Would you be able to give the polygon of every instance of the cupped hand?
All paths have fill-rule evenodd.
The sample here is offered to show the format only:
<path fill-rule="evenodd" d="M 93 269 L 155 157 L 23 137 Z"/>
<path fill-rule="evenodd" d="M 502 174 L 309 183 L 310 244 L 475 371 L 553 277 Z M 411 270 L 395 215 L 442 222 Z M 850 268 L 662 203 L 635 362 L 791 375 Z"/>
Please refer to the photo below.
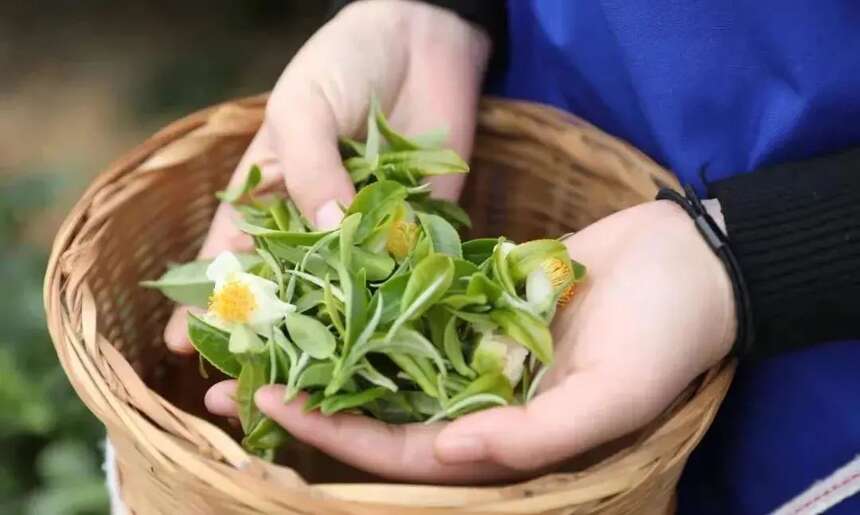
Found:
<path fill-rule="evenodd" d="M 351 182 L 342 166 L 337 145 L 338 136 L 359 136 L 365 128 L 370 98 L 375 94 L 396 130 L 410 135 L 447 127 L 447 145 L 468 160 L 471 151 L 480 86 L 489 53 L 489 39 L 483 32 L 446 10 L 418 3 L 395 0 L 366 0 L 349 6 L 322 28 L 301 48 L 280 78 L 268 101 L 265 119 L 234 174 L 232 182 L 242 182 L 251 166 L 258 163 L 263 173 L 262 189 L 285 182 L 288 192 L 306 218 L 325 230 L 338 224 L 342 216 L 339 205 L 348 205 L 355 192 Z M 212 258 L 223 250 L 251 250 L 251 239 L 234 228 L 234 210 L 226 204 L 219 207 L 199 257 Z M 182 307 L 175 312 L 164 331 L 168 348 L 179 353 L 194 352 L 186 335 L 186 310 Z M 433 184 L 435 196 L 452 199 L 458 197 L 463 177 L 442 177 Z"/>
<path fill-rule="evenodd" d="M 691 220 L 680 208 L 664 200 L 632 207 L 593 224 L 565 241 L 572 257 L 588 266 L 587 281 L 579 288 L 572 303 L 559 311 L 553 329 L 556 345 L 555 362 L 542 383 L 540 393 L 526 406 L 496 408 L 468 415 L 451 423 L 390 425 L 359 415 L 343 414 L 327 417 L 317 413 L 302 414 L 303 397 L 284 405 L 281 387 L 269 385 L 256 393 L 257 406 L 296 437 L 352 465 L 392 479 L 446 483 L 473 483 L 527 476 L 641 427 L 656 417 L 694 379 L 728 353 L 737 328 L 731 284 L 723 266 L 697 232 Z M 227 416 L 235 415 L 235 407 L 230 400 L 235 384 L 227 381 L 212 389 L 206 399 L 209 410 Z"/>

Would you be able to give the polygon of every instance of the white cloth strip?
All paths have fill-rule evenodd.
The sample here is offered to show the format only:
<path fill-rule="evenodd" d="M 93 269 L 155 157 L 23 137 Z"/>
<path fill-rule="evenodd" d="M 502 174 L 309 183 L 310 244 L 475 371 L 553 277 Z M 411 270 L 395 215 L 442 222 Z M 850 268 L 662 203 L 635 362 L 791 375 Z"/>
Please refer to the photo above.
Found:
<path fill-rule="evenodd" d="M 822 513 L 846 499 L 860 492 L 860 454 L 851 461 L 825 478 L 816 482 L 808 489 L 775 511 L 772 515 L 817 515 Z"/>

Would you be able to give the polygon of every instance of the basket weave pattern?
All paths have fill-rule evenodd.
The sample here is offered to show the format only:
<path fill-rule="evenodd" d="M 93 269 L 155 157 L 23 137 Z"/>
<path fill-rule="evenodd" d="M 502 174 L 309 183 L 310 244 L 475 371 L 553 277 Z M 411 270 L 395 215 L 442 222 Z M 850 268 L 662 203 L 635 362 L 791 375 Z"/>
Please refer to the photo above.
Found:
<path fill-rule="evenodd" d="M 732 379 L 734 364 L 722 363 L 691 385 L 657 421 L 624 441 L 623 447 L 575 472 L 558 472 L 525 483 L 492 487 L 456 487 L 357 482 L 349 470 L 311 450 L 287 451 L 285 461 L 291 468 L 269 464 L 246 454 L 225 428 L 205 415 L 201 398 L 208 383 L 199 377 L 195 363 L 172 356 L 165 349 L 161 333 L 173 306 L 158 293 L 137 287 L 139 280 L 160 276 L 167 264 L 194 258 L 216 206 L 213 192 L 222 189 L 263 118 L 265 96 L 220 105 L 194 114 L 163 129 L 101 174 L 68 216 L 56 239 L 45 281 L 45 300 L 51 334 L 61 363 L 80 397 L 105 425 L 116 452 L 123 501 L 133 513 L 207 514 L 270 513 L 370 514 L 491 513 L 670 513 L 676 483 L 688 456 L 709 425 Z M 676 185 L 674 177 L 628 145 L 571 116 L 534 104 L 487 99 L 482 102 L 472 169 L 462 201 L 474 220 L 474 235 L 506 234 L 516 240 L 558 235 L 575 230 L 613 212 L 653 198 L 658 185 Z"/>

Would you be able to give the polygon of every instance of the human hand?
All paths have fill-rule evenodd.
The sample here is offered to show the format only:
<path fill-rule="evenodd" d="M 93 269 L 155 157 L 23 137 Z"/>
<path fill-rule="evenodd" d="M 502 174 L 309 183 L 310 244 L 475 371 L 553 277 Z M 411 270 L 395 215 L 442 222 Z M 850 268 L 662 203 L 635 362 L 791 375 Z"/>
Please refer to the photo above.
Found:
<path fill-rule="evenodd" d="M 263 174 L 262 189 L 285 181 L 288 192 L 306 218 L 321 228 L 335 227 L 343 216 L 338 205 L 348 205 L 355 191 L 342 165 L 337 146 L 337 136 L 357 136 L 365 129 L 369 99 L 375 93 L 394 128 L 407 135 L 448 127 L 447 145 L 467 160 L 471 151 L 480 86 L 489 53 L 489 37 L 449 11 L 420 3 L 395 0 L 367 0 L 348 6 L 305 44 L 282 74 L 268 101 L 265 120 L 233 175 L 232 183 L 242 183 L 252 164 L 258 164 Z M 198 257 L 210 258 L 225 250 L 251 250 L 251 239 L 234 228 L 235 210 L 226 204 L 220 205 Z M 194 352 L 187 336 L 185 307 L 175 311 L 164 332 L 168 348 L 179 353 Z M 455 200 L 462 186 L 462 177 L 446 177 L 433 181 L 434 195 Z"/>
<path fill-rule="evenodd" d="M 528 475 L 642 427 L 658 415 L 695 378 L 728 353 L 736 332 L 733 291 L 726 271 L 681 208 L 665 200 L 632 207 L 598 222 L 565 240 L 571 255 L 589 267 L 586 282 L 580 286 L 571 305 L 559 310 L 553 328 L 556 345 L 556 360 L 541 385 L 541 392 L 526 406 L 496 408 L 472 414 L 449 423 L 392 426 L 363 416 L 346 414 L 326 417 L 318 413 L 302 414 L 303 397 L 284 406 L 282 388 L 272 385 L 257 392 L 256 401 L 261 410 L 300 439 L 347 463 L 393 479 L 450 483 L 482 482 Z M 206 399 L 209 410 L 228 416 L 236 412 L 230 398 L 235 385 L 229 381 L 212 389 Z"/>

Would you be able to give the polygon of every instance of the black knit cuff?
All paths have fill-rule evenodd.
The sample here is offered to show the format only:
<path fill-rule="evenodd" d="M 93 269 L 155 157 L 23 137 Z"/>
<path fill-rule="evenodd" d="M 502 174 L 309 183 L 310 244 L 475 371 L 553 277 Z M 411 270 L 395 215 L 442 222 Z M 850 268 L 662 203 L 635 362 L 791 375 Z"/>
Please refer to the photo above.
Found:
<path fill-rule="evenodd" d="M 508 20 L 505 2 L 500 0 L 421 0 L 425 3 L 450 10 L 466 20 L 482 28 L 488 35 L 492 43 L 492 51 L 488 68 L 488 75 L 503 68 L 507 62 L 508 44 Z M 360 0 L 333 0 L 330 15 L 333 16 L 347 5 Z"/>
<path fill-rule="evenodd" d="M 755 343 L 748 357 L 760 357 L 815 343 L 860 337 L 860 148 L 845 153 L 801 162 L 770 167 L 754 173 L 736 176 L 710 185 L 710 193 L 720 201 L 731 247 L 738 260 L 749 290 L 755 327 Z"/>

